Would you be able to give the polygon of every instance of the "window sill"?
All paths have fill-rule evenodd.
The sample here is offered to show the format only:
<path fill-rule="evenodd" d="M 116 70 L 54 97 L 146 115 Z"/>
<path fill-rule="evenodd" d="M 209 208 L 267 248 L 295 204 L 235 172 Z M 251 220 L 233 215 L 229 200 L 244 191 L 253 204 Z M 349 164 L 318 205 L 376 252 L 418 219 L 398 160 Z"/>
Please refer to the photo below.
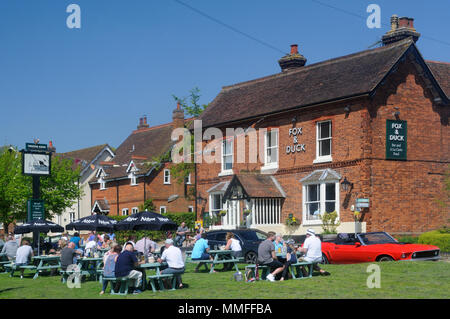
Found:
<path fill-rule="evenodd" d="M 320 220 L 302 220 L 302 225 L 313 226 L 319 226 L 323 225 L 322 221 Z"/>
<path fill-rule="evenodd" d="M 233 170 L 224 170 L 226 171 L 222 171 L 217 175 L 220 176 L 227 176 L 235 174 L 233 172 Z"/>
<path fill-rule="evenodd" d="M 275 165 L 266 165 L 262 166 L 260 170 L 262 171 L 260 172 L 265 171 L 278 170 L 279 166 L 278 168 L 278 163 Z"/>
<path fill-rule="evenodd" d="M 326 157 L 322 157 L 316 158 L 317 159 L 313 160 L 313 164 L 317 164 L 322 163 L 332 162 L 332 157 L 330 156 L 324 156 Z"/>

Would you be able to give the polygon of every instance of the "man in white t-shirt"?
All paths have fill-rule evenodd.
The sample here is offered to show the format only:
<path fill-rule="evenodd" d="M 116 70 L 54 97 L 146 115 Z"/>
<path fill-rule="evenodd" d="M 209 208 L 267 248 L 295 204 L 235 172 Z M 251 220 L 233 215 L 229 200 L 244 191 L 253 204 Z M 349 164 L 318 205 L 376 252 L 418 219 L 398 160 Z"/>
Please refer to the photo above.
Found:
<path fill-rule="evenodd" d="M 299 248 L 299 251 L 305 253 L 305 257 L 302 258 L 308 262 L 313 262 L 317 263 L 322 261 L 321 241 L 319 237 L 315 236 L 315 231 L 312 229 L 307 229 L 306 238 L 301 248 Z M 320 272 L 321 275 L 330 275 L 330 273 L 321 269 L 316 263 L 313 269 Z"/>
<path fill-rule="evenodd" d="M 181 250 L 173 245 L 174 241 L 171 239 L 167 239 L 165 242 L 165 248 L 160 259 L 159 257 L 158 260 L 159 264 L 163 261 L 167 262 L 169 268 L 166 268 L 160 273 L 165 274 L 173 274 L 177 279 L 177 283 L 179 288 L 183 288 L 183 286 L 181 278 L 181 274 L 183 274 L 185 270 L 184 260 L 183 259 Z"/>
<path fill-rule="evenodd" d="M 17 249 L 15 262 L 16 266 L 26 266 L 31 258 L 34 254 L 32 249 L 28 241 L 27 240 L 23 240 L 22 242 L 22 246 L 21 246 Z M 22 267 L 21 270 L 21 278 L 23 278 L 24 269 Z"/>

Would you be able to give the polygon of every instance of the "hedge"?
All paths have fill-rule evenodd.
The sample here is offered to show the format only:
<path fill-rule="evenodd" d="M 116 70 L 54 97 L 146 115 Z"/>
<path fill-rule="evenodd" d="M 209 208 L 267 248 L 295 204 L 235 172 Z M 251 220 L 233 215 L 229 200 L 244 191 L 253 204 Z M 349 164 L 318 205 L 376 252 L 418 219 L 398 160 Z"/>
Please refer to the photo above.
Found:
<path fill-rule="evenodd" d="M 166 239 L 166 231 L 115 231 L 116 241 L 120 244 L 124 244 L 130 235 L 134 235 L 138 240 L 143 237 L 146 236 L 155 241 L 161 241 Z M 167 217 L 179 225 L 184 221 L 189 229 L 193 230 L 195 225 L 195 213 L 190 212 L 186 213 L 182 212 L 183 213 L 171 213 L 161 214 L 166 217 Z M 108 216 L 118 221 L 121 221 L 129 216 Z"/>
<path fill-rule="evenodd" d="M 432 231 L 424 233 L 419 236 L 418 243 L 423 244 L 434 245 L 439 247 L 441 251 L 446 252 L 450 252 L 450 233 L 440 230 L 434 230 L 436 231 Z"/>

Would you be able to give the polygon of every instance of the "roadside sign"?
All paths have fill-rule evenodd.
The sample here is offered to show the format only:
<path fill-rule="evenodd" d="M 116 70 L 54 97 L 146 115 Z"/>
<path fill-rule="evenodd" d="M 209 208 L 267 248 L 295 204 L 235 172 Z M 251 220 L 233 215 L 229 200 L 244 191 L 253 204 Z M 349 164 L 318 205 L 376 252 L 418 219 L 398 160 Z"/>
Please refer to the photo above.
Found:
<path fill-rule="evenodd" d="M 30 221 L 34 219 L 44 219 L 44 200 L 36 199 L 32 199 L 27 201 L 27 221 Z"/>
<path fill-rule="evenodd" d="M 22 167 L 24 175 L 42 175 L 49 176 L 51 171 L 51 154 L 47 153 L 23 152 L 22 161 Z"/>

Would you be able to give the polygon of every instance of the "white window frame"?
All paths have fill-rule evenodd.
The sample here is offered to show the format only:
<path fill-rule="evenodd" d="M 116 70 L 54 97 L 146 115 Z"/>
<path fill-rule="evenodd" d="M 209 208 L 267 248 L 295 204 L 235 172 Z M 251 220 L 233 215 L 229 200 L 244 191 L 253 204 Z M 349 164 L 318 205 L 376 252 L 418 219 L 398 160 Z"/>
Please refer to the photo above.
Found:
<path fill-rule="evenodd" d="M 316 123 L 316 158 L 313 162 L 314 164 L 318 163 L 331 162 L 332 160 L 332 131 L 333 133 L 332 126 L 332 121 L 330 120 L 324 120 L 326 121 L 321 121 Z M 329 139 L 330 141 L 330 155 L 320 156 L 320 142 Z M 320 138 L 320 126 L 322 123 L 326 123 L 329 122 L 330 124 L 329 129 L 330 127 L 330 137 L 324 138 Z"/>
<path fill-rule="evenodd" d="M 131 181 L 131 185 L 130 183 L 131 186 L 136 186 L 138 185 L 137 180 L 137 178 L 135 174 L 133 173 L 132 172 L 129 176 Z"/>
<path fill-rule="evenodd" d="M 265 166 L 261 167 L 261 170 L 270 169 L 277 169 L 279 164 L 279 131 L 278 129 L 274 129 L 266 132 L 265 131 L 264 138 L 264 165 Z M 274 149 L 276 148 L 277 152 L 276 161 L 274 162 L 268 163 L 267 156 L 269 148 Z M 268 135 L 273 133 L 275 132 L 276 134 L 275 144 L 273 147 L 273 145 L 269 147 L 268 144 Z"/>
<path fill-rule="evenodd" d="M 74 222 L 76 219 L 75 214 L 76 216 L 75 212 L 69 212 L 69 222 Z"/>
<path fill-rule="evenodd" d="M 316 220 L 307 220 L 307 213 L 308 215 L 307 206 L 307 189 L 306 189 L 308 185 L 319 185 L 319 211 L 321 215 L 325 213 L 326 201 L 327 203 L 326 196 L 326 184 L 335 184 L 335 209 L 338 215 L 336 222 L 339 222 L 340 218 L 340 185 L 339 180 L 329 180 L 323 181 L 311 182 L 303 183 L 302 188 L 302 207 L 303 211 L 302 216 L 303 222 L 302 220 L 302 225 L 312 226 L 313 225 L 322 225 L 322 221 L 320 218 Z"/>
<path fill-rule="evenodd" d="M 168 213 L 167 212 L 167 207 L 165 206 L 160 206 L 160 210 L 159 208 L 160 214 Z"/>
<path fill-rule="evenodd" d="M 188 206 L 188 212 L 194 212 L 194 206 Z"/>
<path fill-rule="evenodd" d="M 123 208 L 122 211 L 122 216 L 129 216 L 129 209 L 127 208 Z"/>
<path fill-rule="evenodd" d="M 139 208 L 137 207 L 133 207 L 132 210 L 132 214 L 138 213 L 139 212 Z"/>
<path fill-rule="evenodd" d="M 98 182 L 100 183 L 100 190 L 104 190 L 108 189 L 106 187 L 106 181 L 103 180 L 103 178 L 100 178 Z"/>
<path fill-rule="evenodd" d="M 234 139 L 232 138 L 224 138 L 222 142 L 221 151 L 221 171 L 218 176 L 221 176 L 232 175 L 233 173 L 234 152 Z M 225 167 L 224 156 L 231 156 L 231 164 L 232 168 L 230 169 L 225 169 Z M 229 143 L 228 142 L 231 144 L 230 148 L 232 153 L 224 154 L 225 144 L 225 143 Z"/>
<path fill-rule="evenodd" d="M 218 211 L 217 212 L 217 213 L 224 209 L 225 206 L 223 202 L 222 201 L 224 193 L 225 192 L 212 192 L 214 193 L 210 193 L 209 198 L 209 213 L 212 218 L 213 211 L 214 212 Z M 222 206 L 218 209 L 214 209 L 213 206 L 213 199 L 215 195 L 220 195 L 220 206 Z"/>
<path fill-rule="evenodd" d="M 170 180 L 171 178 L 170 169 L 164 169 L 164 184 L 169 185 L 167 184 L 171 184 Z M 167 172 L 167 176 L 166 174 Z"/>

